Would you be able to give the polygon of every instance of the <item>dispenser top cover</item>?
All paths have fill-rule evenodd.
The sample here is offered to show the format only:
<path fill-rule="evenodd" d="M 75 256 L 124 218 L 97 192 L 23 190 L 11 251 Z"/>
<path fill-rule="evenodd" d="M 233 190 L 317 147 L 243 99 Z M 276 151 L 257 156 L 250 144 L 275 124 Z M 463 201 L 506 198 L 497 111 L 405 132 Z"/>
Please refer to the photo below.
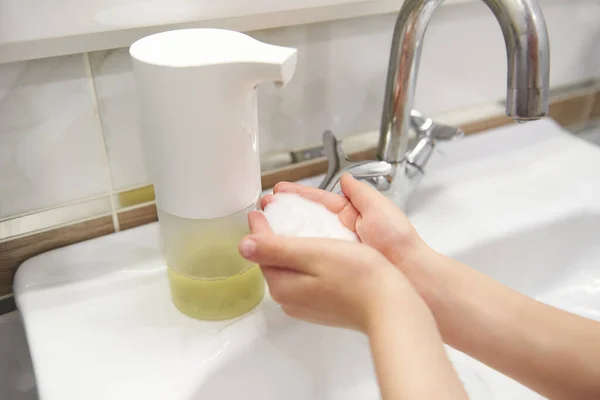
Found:
<path fill-rule="evenodd" d="M 256 95 L 256 85 L 269 80 L 283 87 L 291 78 L 296 67 L 296 49 L 265 44 L 239 32 L 216 29 L 184 29 L 154 34 L 139 40 L 130 47 L 140 109 L 144 154 L 151 181 L 155 188 L 157 207 L 178 217 L 202 219 L 223 217 L 247 208 L 257 197 L 261 190 Z"/>

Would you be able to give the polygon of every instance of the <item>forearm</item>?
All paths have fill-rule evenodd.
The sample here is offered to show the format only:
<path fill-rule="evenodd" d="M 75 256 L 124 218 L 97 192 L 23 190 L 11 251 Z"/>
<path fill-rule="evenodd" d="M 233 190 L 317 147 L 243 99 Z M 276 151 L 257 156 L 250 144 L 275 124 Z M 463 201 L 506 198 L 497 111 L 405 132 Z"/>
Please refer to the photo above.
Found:
<path fill-rule="evenodd" d="M 438 285 L 435 295 L 430 294 L 428 303 L 434 314 L 443 337 L 447 343 L 511 377 L 544 395 L 553 399 L 600 399 L 600 324 L 557 309 L 515 292 L 486 276 L 458 262 L 440 256 L 437 262 Z"/>
<path fill-rule="evenodd" d="M 423 302 L 410 305 L 403 302 L 400 313 L 397 304 L 390 304 L 389 310 L 381 312 L 371 323 L 368 332 L 372 352 L 382 397 L 385 400 L 424 399 L 467 399 L 466 394 L 446 354 L 441 337 L 438 331 L 431 313 Z"/>

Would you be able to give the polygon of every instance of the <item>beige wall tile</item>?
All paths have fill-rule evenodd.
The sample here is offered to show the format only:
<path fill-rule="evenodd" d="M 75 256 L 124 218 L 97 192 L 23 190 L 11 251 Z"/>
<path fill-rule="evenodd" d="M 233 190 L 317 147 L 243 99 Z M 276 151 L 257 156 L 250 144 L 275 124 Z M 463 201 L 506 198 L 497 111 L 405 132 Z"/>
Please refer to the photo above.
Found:
<path fill-rule="evenodd" d="M 99 132 L 94 111 L 90 82 L 86 74 L 83 55 L 74 55 L 0 65 L 0 218 L 53 206 L 83 198 L 107 193 L 110 189 Z"/>
<path fill-rule="evenodd" d="M 259 118 L 261 151 L 270 151 L 311 146 L 320 143 L 323 131 L 329 128 L 339 137 L 371 130 L 379 125 L 383 100 L 383 94 L 391 34 L 395 18 L 394 14 L 259 31 L 249 33 L 257 39 L 274 44 L 298 48 L 298 63 L 294 77 L 285 88 L 280 89 L 268 84 L 259 87 Z"/>
<path fill-rule="evenodd" d="M 259 102 L 260 148 L 263 153 L 319 145 L 324 129 L 331 129 L 339 137 L 374 130 L 379 126 L 391 36 L 396 14 L 390 14 L 249 32 L 256 38 L 270 43 L 299 48 L 298 64 L 295 76 L 286 88 L 278 89 L 268 83 L 259 87 Z M 505 96 L 506 74 L 506 57 L 502 35 L 493 16 L 484 4 L 469 3 L 440 9 L 436 13 L 428 30 L 419 71 L 416 107 L 426 114 L 434 115 L 474 105 L 500 100 Z M 127 49 L 93 52 L 91 58 L 110 165 L 115 185 L 120 190 L 147 184 L 149 180 L 143 161 L 140 143 L 141 137 L 131 64 Z M 590 32 L 596 26 L 597 14 L 586 4 L 570 4 L 555 2 L 545 8 L 552 49 L 551 85 L 555 87 L 577 82 L 600 74 L 600 60 L 591 56 L 600 42 L 590 39 Z"/>
<path fill-rule="evenodd" d="M 379 125 L 392 30 L 396 15 L 391 14 L 286 28 L 252 32 L 255 37 L 275 44 L 299 47 L 299 56 L 296 74 L 288 86 L 282 90 L 266 85 L 259 88 L 259 116 L 262 149 L 277 150 L 316 145 L 320 143 L 322 132 L 329 128 L 339 137 L 376 129 Z M 442 8 L 436 11 L 426 34 L 418 76 L 415 107 L 425 114 L 432 116 L 470 106 L 501 100 L 506 96 L 506 52 L 501 32 L 491 12 L 481 1 Z M 551 43 L 551 86 L 556 87 L 570 84 L 600 75 L 600 40 L 589 32 L 596 32 L 600 8 L 587 3 L 555 2 L 544 7 Z"/>
<path fill-rule="evenodd" d="M 121 192 L 115 195 L 115 202 L 117 209 L 129 207 L 144 203 L 150 202 L 155 200 L 155 196 L 154 189 L 153 185 L 148 185 L 143 187 L 129 190 Z"/>
<path fill-rule="evenodd" d="M 119 190 L 149 183 L 149 178 L 144 163 L 141 147 L 141 133 L 139 112 L 135 89 L 130 56 L 127 48 L 113 50 L 101 51 L 90 53 L 90 60 L 98 102 L 99 114 L 104 134 L 106 149 L 114 187 Z"/>

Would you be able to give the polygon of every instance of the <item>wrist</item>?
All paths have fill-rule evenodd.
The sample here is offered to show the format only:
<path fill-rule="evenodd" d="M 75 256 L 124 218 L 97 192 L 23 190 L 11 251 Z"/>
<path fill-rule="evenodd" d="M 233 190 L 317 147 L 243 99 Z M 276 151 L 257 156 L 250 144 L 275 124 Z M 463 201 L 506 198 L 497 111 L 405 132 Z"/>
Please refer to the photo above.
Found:
<path fill-rule="evenodd" d="M 423 242 L 414 246 L 411 252 L 402 256 L 400 255 L 395 257 L 394 264 L 403 274 L 430 309 L 434 309 L 435 305 L 441 302 L 445 292 L 447 271 L 449 270 L 449 259 L 433 250 Z"/>
<path fill-rule="evenodd" d="M 378 330 L 391 326 L 401 326 L 409 328 L 408 325 L 417 321 L 426 324 L 435 326 L 435 321 L 431 312 L 428 306 L 424 300 L 401 274 L 398 274 L 398 278 L 384 283 L 379 289 L 372 302 L 369 303 L 364 333 L 370 336 Z"/>
<path fill-rule="evenodd" d="M 379 336 L 388 332 L 392 332 L 399 335 L 411 335 L 415 332 L 438 331 L 437 325 L 434 316 L 422 299 L 421 300 L 416 294 L 414 299 L 404 299 L 400 302 L 385 305 L 371 314 L 364 332 L 371 338 Z"/>

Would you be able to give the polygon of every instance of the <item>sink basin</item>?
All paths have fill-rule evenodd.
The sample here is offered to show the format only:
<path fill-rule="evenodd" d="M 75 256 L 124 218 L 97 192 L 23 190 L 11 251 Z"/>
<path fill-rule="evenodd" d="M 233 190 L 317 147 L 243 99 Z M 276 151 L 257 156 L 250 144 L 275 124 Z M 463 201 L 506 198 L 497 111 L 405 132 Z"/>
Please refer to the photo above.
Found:
<path fill-rule="evenodd" d="M 322 400 L 357 400 L 379 399 L 379 394 L 372 365 L 366 336 L 352 331 L 318 326 L 293 320 L 285 316 L 278 307 L 265 314 L 261 322 L 258 336 L 241 342 L 235 339 L 252 329 L 249 325 L 257 326 L 255 321 L 247 319 L 222 333 L 231 345 L 211 370 L 192 398 L 196 399 L 278 399 L 301 400 L 309 399 Z"/>
<path fill-rule="evenodd" d="M 300 322 L 287 318 L 268 296 L 254 311 L 236 320 L 216 322 L 196 321 L 178 312 L 170 301 L 164 262 L 161 256 L 157 224 L 152 224 L 49 252 L 29 260 L 19 268 L 15 282 L 15 297 L 24 320 L 41 397 L 45 400 L 146 399 L 198 400 L 203 399 L 323 399 L 379 399 L 379 395 L 366 337 L 359 333 Z M 600 250 L 593 245 L 600 235 L 600 178 L 600 149 L 568 135 L 551 120 L 504 128 L 449 144 L 433 160 L 413 200 L 408 214 L 423 238 L 437 250 L 466 263 L 517 290 L 548 303 L 591 318 L 600 319 Z M 541 399 L 539 395 L 460 352 L 447 347 L 448 354 L 472 399 Z"/>
<path fill-rule="evenodd" d="M 565 309 L 593 318 L 600 318 L 600 312 L 591 310 L 588 306 L 594 307 L 600 311 L 600 248 L 597 244 L 600 236 L 600 214 L 579 214 L 531 228 L 520 232 L 516 232 L 508 237 L 493 239 L 452 256 L 457 259 L 474 267 L 502 283 L 518 291 Z"/>
<path fill-rule="evenodd" d="M 233 399 L 244 395 L 259 399 L 379 399 L 365 336 L 348 331 L 320 327 L 291 320 L 279 312 L 266 313 L 264 328 L 258 338 L 234 349 L 231 356 L 223 358 L 198 391 L 198 399 L 222 396 Z M 452 256 L 516 290 L 547 303 L 589 318 L 600 320 L 600 249 L 596 245 L 600 232 L 600 214 L 578 214 L 483 242 Z M 447 347 L 448 353 L 472 399 L 542 399 L 539 395 L 460 352 Z M 243 323 L 235 326 L 241 334 L 246 328 Z"/>
<path fill-rule="evenodd" d="M 512 233 L 508 236 L 488 240 L 480 244 L 451 255 L 454 258 L 474 267 L 509 287 L 551 305 L 582 316 L 600 321 L 600 249 L 597 245 L 597 239 L 600 235 L 600 214 L 592 213 L 583 213 L 570 216 Z M 544 399 L 541 396 L 486 366 L 455 350 L 449 350 L 450 354 L 467 366 L 473 376 L 477 376 L 498 399 Z"/>

